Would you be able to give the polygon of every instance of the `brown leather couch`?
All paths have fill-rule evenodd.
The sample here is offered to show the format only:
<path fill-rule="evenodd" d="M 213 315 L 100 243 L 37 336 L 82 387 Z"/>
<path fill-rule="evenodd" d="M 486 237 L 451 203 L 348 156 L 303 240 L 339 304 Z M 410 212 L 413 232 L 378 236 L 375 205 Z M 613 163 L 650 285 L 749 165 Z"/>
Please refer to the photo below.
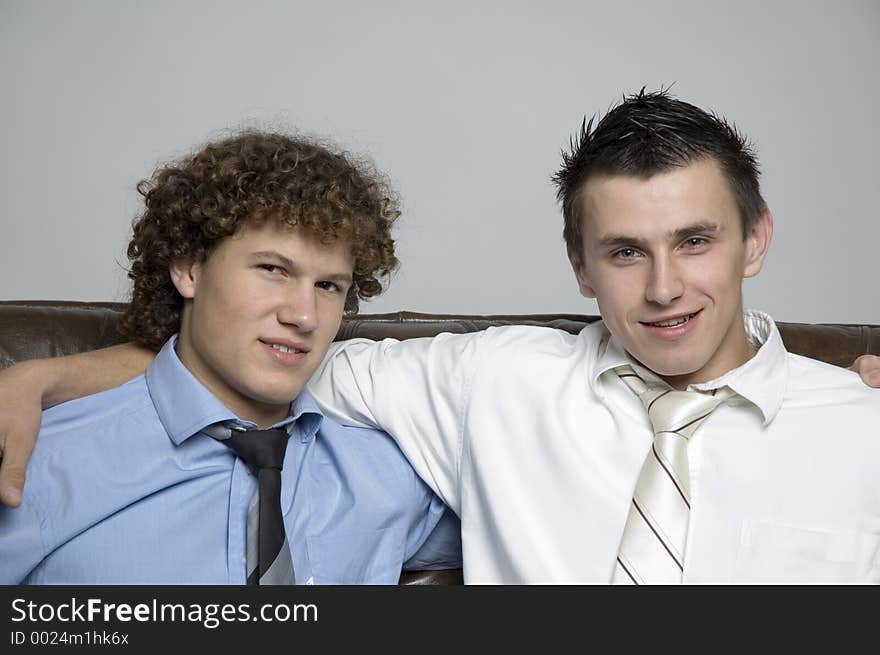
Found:
<path fill-rule="evenodd" d="M 0 369 L 22 360 L 70 354 L 116 344 L 124 341 L 115 329 L 124 304 L 96 302 L 90 303 L 53 301 L 0 301 Z M 439 315 L 400 312 L 388 314 L 367 314 L 345 319 L 336 340 L 358 337 L 377 339 L 392 337 L 400 339 L 435 335 L 442 332 L 464 333 L 478 331 L 491 326 L 514 324 L 552 327 L 575 333 L 600 317 L 585 315 L 501 315 L 489 316 Z M 880 354 L 880 325 L 778 323 L 780 332 L 789 351 L 846 367 L 861 354 Z M 407 572 L 401 578 L 401 584 L 461 584 L 461 570 L 447 571 Z"/>

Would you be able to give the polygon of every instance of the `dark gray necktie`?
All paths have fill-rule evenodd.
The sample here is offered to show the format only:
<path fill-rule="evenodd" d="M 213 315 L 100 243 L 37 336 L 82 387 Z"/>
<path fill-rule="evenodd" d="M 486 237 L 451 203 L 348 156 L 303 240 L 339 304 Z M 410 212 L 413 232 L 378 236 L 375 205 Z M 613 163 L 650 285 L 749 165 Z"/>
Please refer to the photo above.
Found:
<path fill-rule="evenodd" d="M 244 461 L 258 480 L 258 487 L 249 504 L 246 548 L 247 574 L 247 585 L 286 585 L 294 583 L 294 571 L 284 527 L 280 496 L 281 488 L 281 473 L 289 433 L 282 429 L 238 431 L 225 428 L 224 432 L 230 436 L 219 439 Z M 216 437 L 215 429 L 208 433 Z"/>

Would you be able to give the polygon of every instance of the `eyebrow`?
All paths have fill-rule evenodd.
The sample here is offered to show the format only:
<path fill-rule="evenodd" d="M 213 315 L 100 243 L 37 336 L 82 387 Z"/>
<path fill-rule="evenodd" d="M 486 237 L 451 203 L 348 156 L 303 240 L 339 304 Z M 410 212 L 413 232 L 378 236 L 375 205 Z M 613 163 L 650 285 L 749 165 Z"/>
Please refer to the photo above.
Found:
<path fill-rule="evenodd" d="M 713 235 L 721 232 L 721 227 L 718 223 L 706 221 L 702 221 L 697 223 L 671 231 L 666 233 L 667 240 L 675 242 L 683 240 L 696 235 Z M 647 243 L 644 239 L 637 237 L 621 234 L 609 234 L 599 240 L 599 246 L 605 248 L 618 246 L 631 246 L 646 247 Z"/>
<path fill-rule="evenodd" d="M 296 272 L 300 270 L 300 268 L 295 261 L 277 251 L 261 251 L 253 252 L 252 255 L 255 259 L 268 259 L 277 261 L 290 270 Z M 331 274 L 321 275 L 321 279 L 334 282 L 347 283 L 352 283 L 353 279 L 352 275 L 347 273 L 329 273 Z"/>

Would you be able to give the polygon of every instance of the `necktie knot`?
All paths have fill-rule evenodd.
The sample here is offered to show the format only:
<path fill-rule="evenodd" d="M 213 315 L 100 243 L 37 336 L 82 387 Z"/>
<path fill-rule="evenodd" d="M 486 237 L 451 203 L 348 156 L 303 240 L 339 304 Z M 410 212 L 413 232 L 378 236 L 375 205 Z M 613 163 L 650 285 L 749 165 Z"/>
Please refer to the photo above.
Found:
<path fill-rule="evenodd" d="M 269 429 L 265 430 L 231 431 L 231 436 L 223 442 L 255 472 L 262 469 L 282 469 L 289 434 L 284 429 Z"/>
<path fill-rule="evenodd" d="M 729 387 L 725 387 L 705 392 L 676 390 L 657 384 L 648 384 L 628 366 L 616 367 L 615 371 L 624 382 L 639 398 L 646 409 L 655 434 L 674 432 L 685 438 L 689 438 L 696 430 L 704 419 L 721 404 L 735 394 Z"/>

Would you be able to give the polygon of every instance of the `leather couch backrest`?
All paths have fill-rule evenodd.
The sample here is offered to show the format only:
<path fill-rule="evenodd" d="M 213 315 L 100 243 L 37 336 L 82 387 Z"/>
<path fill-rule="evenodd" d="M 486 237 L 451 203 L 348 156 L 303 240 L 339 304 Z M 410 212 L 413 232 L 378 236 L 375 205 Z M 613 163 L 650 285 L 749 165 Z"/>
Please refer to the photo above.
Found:
<path fill-rule="evenodd" d="M 72 354 L 116 344 L 124 341 L 115 328 L 124 307 L 123 303 L 44 301 L 0 301 L 0 369 L 26 359 Z M 344 319 L 336 340 L 358 337 L 377 339 L 389 337 L 401 339 L 435 335 L 444 332 L 465 333 L 501 325 L 532 325 L 558 328 L 574 334 L 600 317 L 589 315 L 502 315 L 488 316 L 442 315 L 399 312 L 387 314 L 365 314 Z M 845 367 L 861 354 L 880 354 L 880 325 L 782 323 L 777 324 L 789 351 Z"/>

